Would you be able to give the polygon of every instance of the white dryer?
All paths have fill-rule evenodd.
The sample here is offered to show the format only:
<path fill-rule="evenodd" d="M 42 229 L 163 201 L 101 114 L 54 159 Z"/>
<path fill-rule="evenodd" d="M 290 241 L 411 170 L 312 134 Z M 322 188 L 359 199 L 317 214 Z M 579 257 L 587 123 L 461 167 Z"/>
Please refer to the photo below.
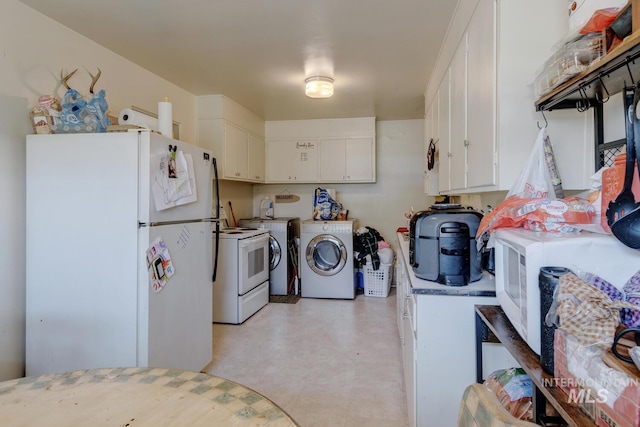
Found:
<path fill-rule="evenodd" d="M 299 263 L 298 250 L 296 242 L 300 234 L 300 219 L 296 217 L 279 217 L 272 219 L 263 219 L 256 217 L 252 218 L 239 220 L 239 226 L 244 227 L 249 227 L 269 230 L 270 234 L 269 250 L 270 260 L 270 295 L 287 295 L 295 292 L 295 280 L 298 273 L 296 270 Z"/>
<path fill-rule="evenodd" d="M 357 226 L 357 219 L 343 221 L 328 221 L 306 220 L 301 223 L 301 243 L 300 247 L 301 255 L 300 269 L 301 279 L 301 296 L 315 298 L 355 299 L 353 249 L 353 233 Z"/>

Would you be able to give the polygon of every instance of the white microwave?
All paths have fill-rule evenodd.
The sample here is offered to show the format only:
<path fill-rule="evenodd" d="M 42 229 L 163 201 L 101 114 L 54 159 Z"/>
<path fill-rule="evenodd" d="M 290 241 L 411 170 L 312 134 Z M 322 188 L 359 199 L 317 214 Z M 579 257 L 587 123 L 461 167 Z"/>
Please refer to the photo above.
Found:
<path fill-rule="evenodd" d="M 541 339 L 541 320 L 539 281 L 540 268 L 551 266 L 568 268 L 575 273 L 582 272 L 595 274 L 620 289 L 640 268 L 640 252 L 629 248 L 610 235 L 585 232 L 575 235 L 566 236 L 528 231 L 523 229 L 505 228 L 496 230 L 494 234 L 495 274 L 496 297 L 500 305 L 512 324 L 533 351 L 540 355 Z"/>

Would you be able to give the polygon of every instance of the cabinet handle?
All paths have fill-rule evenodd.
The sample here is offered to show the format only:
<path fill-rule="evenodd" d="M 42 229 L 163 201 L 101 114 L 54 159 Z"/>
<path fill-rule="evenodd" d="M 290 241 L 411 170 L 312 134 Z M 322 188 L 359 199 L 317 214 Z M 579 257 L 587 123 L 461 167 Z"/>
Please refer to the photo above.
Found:
<path fill-rule="evenodd" d="M 469 147 L 470 143 L 468 140 L 464 140 L 464 143 L 463 143 L 465 147 Z"/>
<path fill-rule="evenodd" d="M 447 152 L 447 157 L 450 157 L 448 158 L 452 157 L 452 153 L 451 152 Z"/>
<path fill-rule="evenodd" d="M 239 177 L 241 175 L 239 174 L 241 173 L 237 172 L 236 171 L 235 176 Z"/>

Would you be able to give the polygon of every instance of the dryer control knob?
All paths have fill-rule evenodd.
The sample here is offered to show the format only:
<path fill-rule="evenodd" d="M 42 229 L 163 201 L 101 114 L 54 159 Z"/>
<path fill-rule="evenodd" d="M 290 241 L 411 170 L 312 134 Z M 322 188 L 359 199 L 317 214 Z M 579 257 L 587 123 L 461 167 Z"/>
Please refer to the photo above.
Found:
<path fill-rule="evenodd" d="M 327 231 L 329 228 L 329 226 L 328 225 L 324 225 L 323 227 L 323 231 Z"/>

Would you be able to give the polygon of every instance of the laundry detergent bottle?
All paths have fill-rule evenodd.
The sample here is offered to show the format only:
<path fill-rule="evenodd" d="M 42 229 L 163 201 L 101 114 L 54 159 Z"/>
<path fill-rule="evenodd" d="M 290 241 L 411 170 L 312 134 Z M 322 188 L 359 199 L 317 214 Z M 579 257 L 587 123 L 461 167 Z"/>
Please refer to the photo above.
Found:
<path fill-rule="evenodd" d="M 274 215 L 273 204 L 273 202 L 268 195 L 266 198 L 261 201 L 260 208 L 260 218 L 263 219 L 273 219 Z"/>

